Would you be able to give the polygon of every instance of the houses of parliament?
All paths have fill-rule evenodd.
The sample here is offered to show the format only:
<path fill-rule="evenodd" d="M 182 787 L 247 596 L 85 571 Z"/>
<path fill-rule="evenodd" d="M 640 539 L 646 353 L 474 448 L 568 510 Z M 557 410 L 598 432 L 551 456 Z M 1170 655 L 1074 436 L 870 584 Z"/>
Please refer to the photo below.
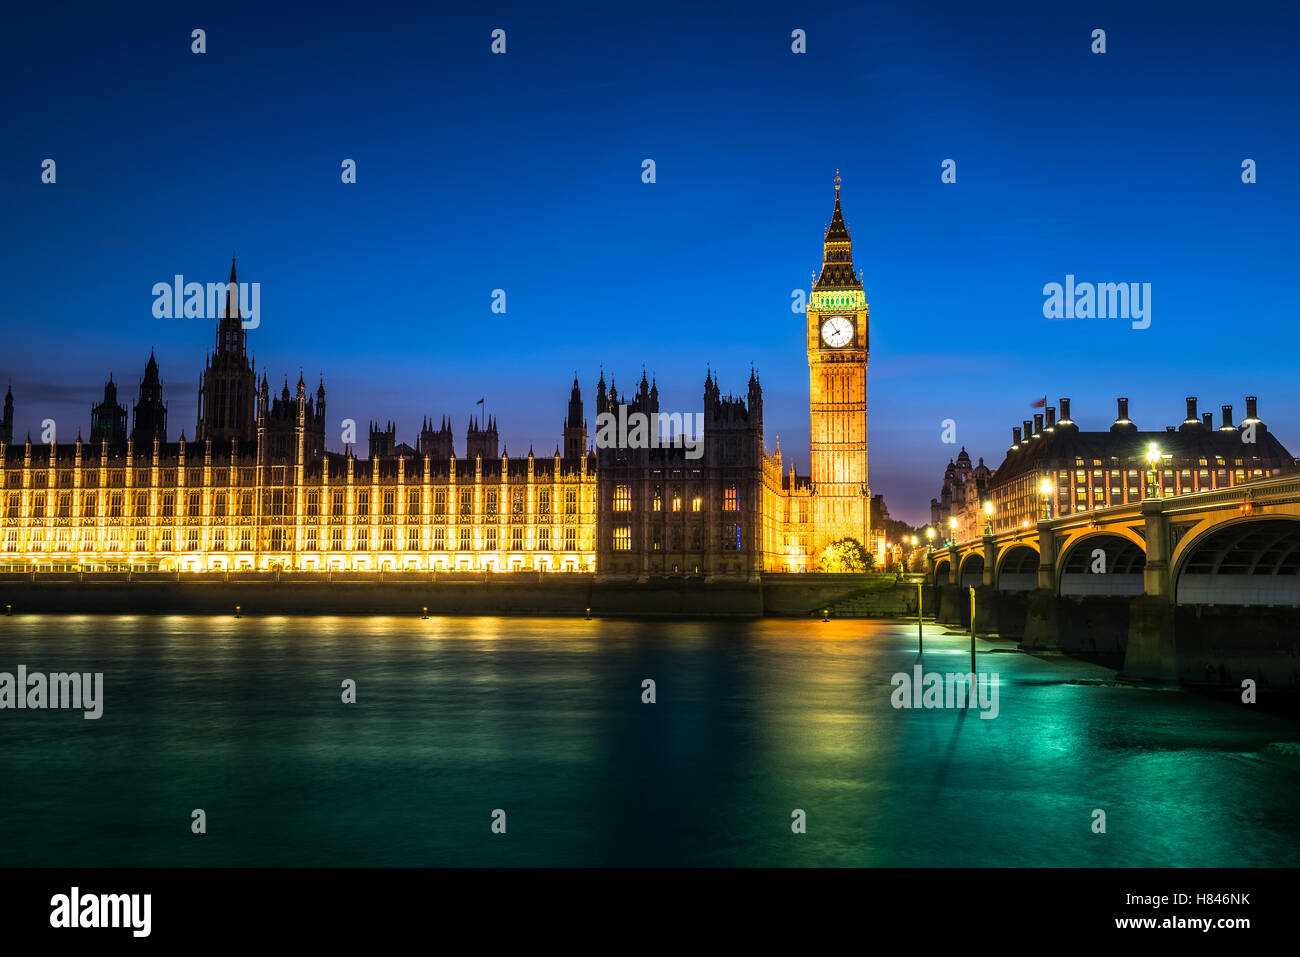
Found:
<path fill-rule="evenodd" d="M 554 454 L 511 457 L 499 448 L 496 419 L 471 419 L 460 447 L 447 417 L 426 418 L 414 444 L 398 443 L 394 426 L 370 425 L 368 458 L 328 450 L 324 380 L 311 392 L 302 376 L 275 395 L 251 362 L 236 295 L 229 293 L 198 383 L 198 411 L 193 436 L 170 440 L 160 369 L 151 353 L 129 418 L 111 375 L 101 402 L 93 407 L 88 441 L 14 443 L 14 396 L 9 388 L 0 425 L 0 571 L 254 571 L 589 572 L 604 580 L 643 581 L 668 575 L 755 581 L 762 572 L 817 571 L 824 546 L 847 536 L 869 545 L 870 497 L 867 479 L 867 415 L 868 309 L 841 208 L 838 173 L 833 216 L 823 238 L 823 260 L 805 311 L 810 387 L 810 472 L 802 476 L 764 444 L 762 386 L 752 370 L 744 395 L 724 395 L 712 370 L 703 384 L 703 455 L 688 458 L 681 446 L 633 448 L 591 446 L 580 383 L 574 378 Z M 659 389 L 644 373 L 634 388 L 622 393 L 602 372 L 595 388 L 596 412 L 640 411 L 659 423 Z M 237 289 L 232 259 L 229 290 Z"/>

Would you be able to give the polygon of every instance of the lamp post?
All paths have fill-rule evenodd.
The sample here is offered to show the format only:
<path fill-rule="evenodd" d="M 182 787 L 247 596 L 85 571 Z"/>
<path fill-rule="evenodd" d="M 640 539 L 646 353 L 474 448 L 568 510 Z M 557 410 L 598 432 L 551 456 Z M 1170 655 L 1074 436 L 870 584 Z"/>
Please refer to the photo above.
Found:
<path fill-rule="evenodd" d="M 1040 491 L 1043 498 L 1043 518 L 1049 521 L 1052 517 L 1052 505 L 1051 498 L 1053 491 L 1053 486 L 1049 477 L 1045 476 L 1040 484 Z"/>
<path fill-rule="evenodd" d="M 1160 462 L 1162 457 L 1160 449 L 1155 443 L 1151 443 L 1148 447 L 1146 458 L 1150 468 L 1150 480 L 1148 492 L 1148 498 L 1159 498 L 1159 484 L 1158 480 L 1157 467 Z"/>
<path fill-rule="evenodd" d="M 986 516 L 986 523 L 985 534 L 989 536 L 993 536 L 993 530 L 991 521 L 994 510 L 994 506 L 991 499 L 986 499 L 983 505 L 983 510 Z"/>
<path fill-rule="evenodd" d="M 951 515 L 949 519 L 950 537 L 950 542 L 955 544 L 956 540 L 957 519 Z"/>

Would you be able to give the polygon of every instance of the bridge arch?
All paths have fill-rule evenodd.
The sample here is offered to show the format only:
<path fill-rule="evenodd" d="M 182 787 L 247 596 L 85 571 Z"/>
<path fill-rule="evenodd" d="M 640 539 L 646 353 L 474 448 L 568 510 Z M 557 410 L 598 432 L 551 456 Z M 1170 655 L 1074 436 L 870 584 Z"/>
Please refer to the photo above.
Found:
<path fill-rule="evenodd" d="M 1175 600 L 1179 604 L 1259 605 L 1300 605 L 1300 514 L 1280 514 L 1242 516 L 1225 522 L 1208 520 L 1193 528 L 1180 542 L 1171 561 Z"/>
<path fill-rule="evenodd" d="M 1104 595 L 1125 596 L 1144 594 L 1145 544 L 1137 534 L 1126 527 L 1084 531 L 1068 539 L 1062 546 L 1057 569 L 1058 593 L 1063 596 Z"/>
<path fill-rule="evenodd" d="M 1001 550 L 998 559 L 995 581 L 999 591 L 1031 591 L 1037 587 L 1037 576 L 1040 558 L 1037 546 L 1026 541 L 1018 541 L 1009 544 Z"/>
<path fill-rule="evenodd" d="M 948 584 L 951 573 L 951 560 L 946 556 L 937 560 L 934 567 L 934 581 L 938 584 Z"/>
<path fill-rule="evenodd" d="M 982 586 L 984 566 L 983 554 L 977 550 L 972 550 L 964 555 L 961 559 L 959 567 L 959 584 L 963 587 L 977 587 Z"/>

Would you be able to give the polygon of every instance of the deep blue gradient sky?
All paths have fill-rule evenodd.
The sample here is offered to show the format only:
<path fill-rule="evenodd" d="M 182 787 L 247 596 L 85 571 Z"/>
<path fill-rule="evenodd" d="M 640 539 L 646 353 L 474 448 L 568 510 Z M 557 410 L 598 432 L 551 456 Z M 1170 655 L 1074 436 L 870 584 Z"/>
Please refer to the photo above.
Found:
<path fill-rule="evenodd" d="M 652 4 L 317 5 L 282 14 L 260 4 L 8 6 L 2 16 L 3 104 L 0 379 L 13 379 L 19 437 L 47 418 L 88 435 L 90 409 L 111 369 L 131 400 L 151 346 L 156 349 L 170 406 L 169 435 L 194 434 L 197 379 L 215 324 L 151 316 L 151 286 L 178 273 L 202 282 L 225 280 L 233 249 L 242 279 L 262 283 L 261 325 L 248 340 L 274 387 L 325 372 L 333 449 L 340 419 L 395 419 L 400 439 L 413 443 L 422 415 L 454 415 L 459 452 L 474 401 L 485 395 L 511 454 L 553 451 L 575 369 L 590 404 L 600 367 L 626 389 L 647 369 L 657 375 L 664 410 L 698 410 L 706 363 L 718 370 L 723 391 L 743 392 L 752 361 L 764 383 L 766 436 L 806 471 L 808 428 L 804 317 L 790 312 L 791 290 L 808 284 L 832 205 L 835 168 L 872 314 L 869 384 L 871 480 L 897 517 L 922 522 L 955 447 L 940 444 L 941 420 L 956 419 L 959 443 L 996 466 L 1034 398 L 1068 395 L 1083 428 L 1109 425 L 1116 395 L 1128 395 L 1141 428 L 1177 423 L 1187 394 L 1210 410 L 1258 393 L 1262 417 L 1294 452 L 1300 448 L 1300 388 L 1296 374 L 1298 196 L 1296 5 L 1101 4 Z M 1143 331 L 1117 320 L 1045 320 L 1042 287 L 1069 273 L 1083 280 L 1152 282 L 1153 324 Z M 40 161 L 57 160 L 58 183 L 40 184 Z M 344 157 L 358 161 L 357 185 L 339 182 Z M 507 55 L 488 52 L 495 27 L 507 30 Z M 208 53 L 190 53 L 192 28 L 207 30 Z M 1107 30 L 1107 54 L 1088 52 L 1095 27 Z M 792 29 L 807 30 L 808 54 L 790 52 Z M 507 315 L 490 312 L 492 289 L 507 290 Z M 1240 182 L 1245 157 L 1258 161 L 1258 184 Z M 957 160 L 958 183 L 939 182 L 944 158 Z M 658 183 L 641 183 L 641 160 L 656 160 Z"/>

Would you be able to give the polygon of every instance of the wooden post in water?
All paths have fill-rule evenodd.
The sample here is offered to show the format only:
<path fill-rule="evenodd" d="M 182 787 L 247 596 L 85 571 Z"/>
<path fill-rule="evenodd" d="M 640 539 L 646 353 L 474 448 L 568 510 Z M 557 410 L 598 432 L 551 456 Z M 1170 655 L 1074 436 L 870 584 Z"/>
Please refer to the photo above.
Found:
<path fill-rule="evenodd" d="M 971 672 L 973 676 L 976 671 L 975 618 L 975 587 L 970 585 L 970 626 L 971 648 Z"/>
<path fill-rule="evenodd" d="M 922 618 L 923 596 L 923 582 L 918 582 L 918 655 L 923 654 L 923 631 Z"/>

